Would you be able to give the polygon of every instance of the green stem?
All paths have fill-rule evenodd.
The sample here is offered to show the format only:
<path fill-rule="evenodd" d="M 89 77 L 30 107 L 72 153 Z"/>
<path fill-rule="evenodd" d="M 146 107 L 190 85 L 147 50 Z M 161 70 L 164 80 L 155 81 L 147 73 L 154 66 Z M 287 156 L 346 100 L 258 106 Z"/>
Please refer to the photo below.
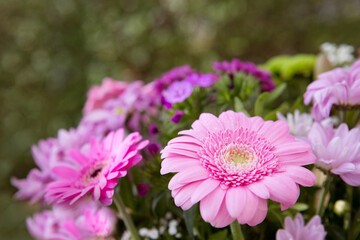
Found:
<path fill-rule="evenodd" d="M 344 229 L 347 231 L 351 223 L 351 217 L 353 194 L 353 187 L 349 185 L 346 185 L 347 198 L 349 206 L 349 210 L 346 212 L 344 222 Z"/>
<path fill-rule="evenodd" d="M 323 214 L 325 209 L 324 207 L 325 197 L 329 190 L 330 184 L 330 176 L 327 174 L 322 187 L 320 200 L 318 206 L 316 215 L 317 213 L 321 218 Z"/>
<path fill-rule="evenodd" d="M 242 232 L 240 224 L 235 220 L 230 226 L 233 239 L 234 240 L 245 240 L 245 239 Z"/>
<path fill-rule="evenodd" d="M 140 238 L 138 234 L 138 232 L 130 216 L 127 212 L 125 208 L 125 206 L 118 192 L 117 191 L 114 195 L 114 202 L 124 222 L 127 229 L 131 234 L 133 240 L 140 240 Z"/>

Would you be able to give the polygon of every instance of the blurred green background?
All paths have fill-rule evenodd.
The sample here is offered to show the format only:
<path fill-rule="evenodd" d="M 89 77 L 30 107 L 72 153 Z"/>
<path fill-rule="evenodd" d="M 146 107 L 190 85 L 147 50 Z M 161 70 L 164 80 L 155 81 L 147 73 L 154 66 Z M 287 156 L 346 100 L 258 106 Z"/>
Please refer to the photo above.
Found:
<path fill-rule="evenodd" d="M 215 60 L 231 59 L 235 57 L 261 63 L 273 56 L 281 54 L 318 53 L 320 43 L 328 41 L 336 43 L 345 43 L 360 47 L 360 1 L 356 0 L 272 0 L 268 1 L 252 0 L 205 1 L 191 0 L 106 0 L 0 0 L 0 97 L 1 101 L 0 156 L 0 182 L 1 186 L 0 199 L 0 235 L 2 239 L 29 239 L 25 224 L 25 217 L 37 208 L 11 199 L 15 190 L 10 184 L 10 176 L 24 178 L 34 165 L 29 148 L 40 139 L 56 135 L 58 129 L 76 126 L 80 118 L 87 91 L 91 85 L 100 83 L 103 77 L 110 76 L 116 79 L 131 81 L 138 79 L 150 81 L 172 67 L 188 63 L 201 70 L 210 70 L 210 63 Z"/>

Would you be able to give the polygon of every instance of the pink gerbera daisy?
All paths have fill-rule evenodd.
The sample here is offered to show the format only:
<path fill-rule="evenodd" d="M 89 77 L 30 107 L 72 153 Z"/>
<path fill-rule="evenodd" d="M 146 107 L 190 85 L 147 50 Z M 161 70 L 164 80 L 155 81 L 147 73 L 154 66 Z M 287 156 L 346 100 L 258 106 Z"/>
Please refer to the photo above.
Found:
<path fill-rule="evenodd" d="M 169 183 L 169 188 L 172 192 L 176 205 L 185 210 L 189 209 L 192 205 L 200 201 L 200 212 L 203 219 L 216 227 L 225 227 L 235 220 L 242 224 L 257 225 L 263 221 L 267 213 L 267 205 L 266 198 L 281 203 L 282 211 L 295 204 L 299 195 L 299 184 L 306 186 L 312 186 L 315 181 L 315 175 L 301 165 L 311 164 L 315 162 L 315 157 L 311 152 L 311 146 L 303 142 L 299 142 L 290 134 L 288 125 L 282 121 L 265 121 L 259 117 L 250 118 L 242 113 L 236 113 L 231 110 L 223 113 L 217 118 L 211 114 L 205 113 L 201 114 L 199 119 L 192 124 L 192 129 L 179 132 L 182 136 L 172 139 L 161 153 L 163 159 L 161 173 L 178 172 Z"/>
<path fill-rule="evenodd" d="M 110 205 L 112 202 L 112 197 L 114 193 L 114 188 L 118 182 L 118 178 L 123 177 L 127 174 L 127 169 L 138 163 L 142 157 L 138 152 L 148 144 L 148 141 L 143 141 L 137 144 L 142 138 L 139 133 L 131 133 L 124 140 L 124 129 L 119 129 L 118 131 L 109 133 L 100 143 L 96 139 L 92 139 L 90 148 L 85 155 L 78 150 L 71 151 L 69 154 L 75 161 L 73 165 L 59 166 L 53 168 L 52 170 L 60 179 L 48 184 L 46 191 L 45 199 L 50 203 L 58 203 L 68 201 L 72 204 L 88 193 L 92 193 L 93 199 L 98 200 L 104 205 Z"/>

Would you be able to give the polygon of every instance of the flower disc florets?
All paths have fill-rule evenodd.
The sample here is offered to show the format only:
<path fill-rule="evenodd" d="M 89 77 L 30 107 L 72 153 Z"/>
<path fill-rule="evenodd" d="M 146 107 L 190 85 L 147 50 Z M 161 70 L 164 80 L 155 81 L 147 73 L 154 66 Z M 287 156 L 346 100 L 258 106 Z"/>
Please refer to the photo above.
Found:
<path fill-rule="evenodd" d="M 210 134 L 204 141 L 204 145 L 199 152 L 200 161 L 204 167 L 211 171 L 210 176 L 221 181 L 221 186 L 226 188 L 229 186 L 234 187 L 247 185 L 253 182 L 255 182 L 272 173 L 278 164 L 278 160 L 272 151 L 274 148 L 267 140 L 246 129 L 241 128 L 234 131 L 231 130 L 221 131 L 217 133 Z"/>

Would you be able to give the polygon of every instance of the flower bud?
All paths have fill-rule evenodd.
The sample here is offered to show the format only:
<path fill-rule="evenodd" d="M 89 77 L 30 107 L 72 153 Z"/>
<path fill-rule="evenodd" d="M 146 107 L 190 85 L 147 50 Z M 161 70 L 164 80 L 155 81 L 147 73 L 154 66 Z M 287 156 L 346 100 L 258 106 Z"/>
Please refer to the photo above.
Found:
<path fill-rule="evenodd" d="M 343 200 L 337 200 L 334 205 L 334 209 L 332 210 L 339 216 L 343 216 L 348 210 L 349 212 L 349 205 L 347 201 Z"/>

